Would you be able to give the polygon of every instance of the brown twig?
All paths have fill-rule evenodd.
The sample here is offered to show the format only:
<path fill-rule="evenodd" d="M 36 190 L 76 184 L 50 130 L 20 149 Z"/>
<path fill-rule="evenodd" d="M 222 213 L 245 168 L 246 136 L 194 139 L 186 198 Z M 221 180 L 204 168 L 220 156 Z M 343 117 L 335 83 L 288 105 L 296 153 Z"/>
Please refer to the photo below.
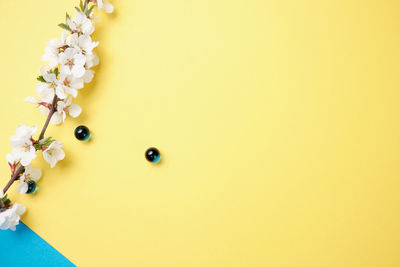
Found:
<path fill-rule="evenodd" d="M 57 95 L 55 95 L 53 99 L 52 105 L 49 111 L 49 113 L 44 125 L 41 132 L 39 136 L 39 140 L 41 140 L 43 138 L 48 126 L 50 121 L 52 117 L 52 116 L 56 110 L 57 99 Z"/>
<path fill-rule="evenodd" d="M 3 191 L 5 193 L 13 183 L 13 182 L 17 180 L 19 176 L 22 172 L 24 170 L 24 166 L 22 165 L 20 165 L 16 170 L 7 184 L 4 188 Z"/>

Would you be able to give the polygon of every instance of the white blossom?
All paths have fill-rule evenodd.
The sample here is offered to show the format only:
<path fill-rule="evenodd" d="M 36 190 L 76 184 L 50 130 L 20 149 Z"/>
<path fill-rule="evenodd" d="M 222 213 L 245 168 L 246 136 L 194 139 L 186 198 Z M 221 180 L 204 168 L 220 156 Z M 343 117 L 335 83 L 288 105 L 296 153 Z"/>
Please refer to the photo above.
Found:
<path fill-rule="evenodd" d="M 23 124 L 20 124 L 16 129 L 16 135 L 11 137 L 12 145 L 16 142 L 18 143 L 19 140 L 24 139 L 29 139 L 35 134 L 37 129 L 35 126 L 31 127 L 29 127 Z"/>
<path fill-rule="evenodd" d="M 97 0 L 97 4 L 99 9 L 103 9 L 108 13 L 112 13 L 114 8 L 112 4 L 111 4 L 105 0 Z"/>
<path fill-rule="evenodd" d="M 49 73 L 44 73 L 42 76 L 45 81 L 46 82 L 41 82 L 36 86 L 36 90 L 38 93 L 40 98 L 45 102 L 51 103 L 54 96 L 56 94 L 58 98 L 62 99 L 66 98 L 66 95 L 63 89 L 62 85 L 58 79 L 55 73 L 47 72 Z"/>
<path fill-rule="evenodd" d="M 30 97 L 26 97 L 25 100 L 26 102 L 34 104 L 39 108 L 40 112 L 44 115 L 48 115 L 49 111 L 50 106 L 51 108 L 52 103 L 45 101 L 41 101 L 41 100 L 36 98 L 32 96 L 28 96 Z"/>
<path fill-rule="evenodd" d="M 76 49 L 74 48 L 68 48 L 63 52 L 61 53 L 59 58 L 59 62 L 61 65 L 61 72 L 67 75 L 73 74 L 76 78 L 80 78 L 84 75 L 86 70 L 85 69 L 86 57 Z"/>
<path fill-rule="evenodd" d="M 51 88 L 56 84 L 52 84 L 40 82 L 40 83 L 37 84 L 36 89 L 37 92 L 39 96 L 40 101 L 48 103 L 51 103 L 54 97 L 55 93 L 55 88 Z"/>
<path fill-rule="evenodd" d="M 67 24 L 73 33 L 79 33 L 88 34 L 92 34 L 94 30 L 92 23 L 83 12 L 79 12 L 74 16 L 73 20 L 67 19 Z"/>
<path fill-rule="evenodd" d="M 36 133 L 37 127 L 30 127 L 23 125 L 18 126 L 16 130 L 16 134 L 10 138 L 14 156 L 21 159 L 21 165 L 25 166 L 29 165 L 32 160 L 36 157 L 36 150 L 33 145 L 32 136 Z"/>
<path fill-rule="evenodd" d="M 65 158 L 65 153 L 62 149 L 63 144 L 60 141 L 56 140 L 50 144 L 48 148 L 46 148 L 43 152 L 43 156 L 46 162 L 47 161 L 49 163 L 51 168 L 53 168 L 56 164 L 59 161 Z"/>
<path fill-rule="evenodd" d="M 84 34 L 78 35 L 78 33 L 74 33 L 67 38 L 67 42 L 68 46 L 74 48 L 78 50 L 83 54 L 85 55 L 92 54 L 93 49 L 98 46 L 99 42 L 93 42 L 89 34 Z"/>
<path fill-rule="evenodd" d="M 25 170 L 23 174 L 22 174 L 20 178 L 20 182 L 17 187 L 17 191 L 21 194 L 25 194 L 28 190 L 28 181 L 32 180 L 35 181 L 39 180 L 42 174 L 41 170 L 40 169 L 32 168 L 32 166 L 30 163 L 29 165 L 25 167 Z"/>
<path fill-rule="evenodd" d="M 11 229 L 13 231 L 17 230 L 16 229 L 16 224 L 18 226 L 21 215 L 25 212 L 26 208 L 22 205 L 18 203 L 16 203 L 7 209 L 0 209 L 0 229 L 3 230 Z M 2 189 L 1 191 L 1 195 L 3 194 Z"/>
<path fill-rule="evenodd" d="M 63 92 L 71 95 L 74 97 L 78 96 L 77 95 L 77 90 L 83 88 L 84 84 L 83 83 L 83 78 L 77 78 L 73 75 L 64 73 L 65 72 L 61 72 L 59 78 L 60 84 L 63 91 Z"/>
<path fill-rule="evenodd" d="M 60 124 L 60 123 L 65 121 L 66 115 L 68 113 L 71 117 L 75 118 L 79 116 L 82 110 L 80 106 L 76 104 L 72 103 L 72 97 L 68 97 L 63 101 L 58 101 L 57 105 L 57 109 L 55 113 L 53 115 L 50 121 L 54 124 Z"/>
<path fill-rule="evenodd" d="M 55 38 L 46 43 L 45 53 L 42 58 L 43 61 L 48 61 L 51 68 L 54 68 L 58 63 L 58 57 L 61 51 L 61 50 L 65 49 L 67 36 L 68 36 L 68 32 L 65 30 L 62 31 L 61 39 Z"/>
<path fill-rule="evenodd" d="M 40 112 L 44 115 L 48 115 L 49 111 L 50 106 L 51 108 L 52 103 L 45 101 L 43 101 L 32 96 L 29 96 L 24 99 L 26 102 L 34 104 L 38 107 Z"/>

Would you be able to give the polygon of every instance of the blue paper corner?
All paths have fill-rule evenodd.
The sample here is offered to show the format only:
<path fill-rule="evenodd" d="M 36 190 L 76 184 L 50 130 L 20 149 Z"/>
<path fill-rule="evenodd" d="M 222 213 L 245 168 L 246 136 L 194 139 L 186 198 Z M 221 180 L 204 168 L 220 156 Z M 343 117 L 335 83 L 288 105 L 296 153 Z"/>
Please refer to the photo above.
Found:
<path fill-rule="evenodd" d="M 6 230 L 0 230 L 0 242 L 1 246 L 0 251 L 0 266 L 5 267 L 43 267 L 47 266 L 68 267 L 76 266 L 75 265 L 28 227 L 23 223 L 21 222 L 17 227 L 16 231 Z"/>

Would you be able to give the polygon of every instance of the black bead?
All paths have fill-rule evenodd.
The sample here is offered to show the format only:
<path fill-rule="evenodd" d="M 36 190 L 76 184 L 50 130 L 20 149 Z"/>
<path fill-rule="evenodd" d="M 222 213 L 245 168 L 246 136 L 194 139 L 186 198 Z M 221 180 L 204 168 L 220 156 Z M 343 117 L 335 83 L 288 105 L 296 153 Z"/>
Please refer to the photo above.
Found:
<path fill-rule="evenodd" d="M 26 193 L 28 193 L 26 194 L 32 193 L 36 190 L 37 186 L 35 181 L 31 180 L 30 179 L 27 183 L 28 185 L 28 189 Z"/>
<path fill-rule="evenodd" d="M 84 141 L 89 139 L 90 137 L 90 133 L 89 129 L 85 126 L 81 125 L 82 126 L 78 126 L 75 130 L 75 137 L 79 140 Z"/>
<path fill-rule="evenodd" d="M 159 150 L 156 148 L 152 147 L 152 148 L 147 149 L 145 153 L 145 156 L 148 161 L 154 163 L 160 161 L 160 159 L 161 159 Z"/>

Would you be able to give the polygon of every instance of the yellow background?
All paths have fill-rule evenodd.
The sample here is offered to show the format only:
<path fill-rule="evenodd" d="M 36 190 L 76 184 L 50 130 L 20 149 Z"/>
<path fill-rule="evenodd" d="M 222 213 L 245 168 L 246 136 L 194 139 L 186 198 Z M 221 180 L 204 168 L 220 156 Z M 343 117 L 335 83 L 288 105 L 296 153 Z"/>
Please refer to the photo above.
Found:
<path fill-rule="evenodd" d="M 400 266 L 400 163 L 400 104 L 400 2 L 396 0 L 332 0 L 328 1 L 266 0 L 180 0 L 162 1 L 114 0 L 115 14 L 101 14 L 95 35 L 100 44 L 97 50 L 101 64 L 96 70 L 95 80 L 81 91 L 77 101 L 83 108 L 83 114 L 59 127 L 52 126 L 47 133 L 65 143 L 66 159 L 51 170 L 40 155 L 34 164 L 44 171 L 38 194 L 19 196 L 12 187 L 12 198 L 29 207 L 24 222 L 78 266 L 272 266 L 339 267 Z M 0 70 L 1 106 L 0 156 L 10 152 L 9 138 L 19 123 L 42 126 L 45 118 L 23 99 L 34 94 L 37 74 L 46 41 L 61 34 L 56 24 L 62 22 L 66 10 L 73 12 L 74 0 L 2 1 L 0 5 Z M 93 141 L 87 144 L 75 140 L 72 130 L 80 124 L 88 125 L 95 135 Z M 144 151 L 150 146 L 158 146 L 164 157 L 162 164 L 155 167 L 144 160 Z M 9 170 L 5 160 L 0 165 L 2 186 L 8 181 Z"/>

